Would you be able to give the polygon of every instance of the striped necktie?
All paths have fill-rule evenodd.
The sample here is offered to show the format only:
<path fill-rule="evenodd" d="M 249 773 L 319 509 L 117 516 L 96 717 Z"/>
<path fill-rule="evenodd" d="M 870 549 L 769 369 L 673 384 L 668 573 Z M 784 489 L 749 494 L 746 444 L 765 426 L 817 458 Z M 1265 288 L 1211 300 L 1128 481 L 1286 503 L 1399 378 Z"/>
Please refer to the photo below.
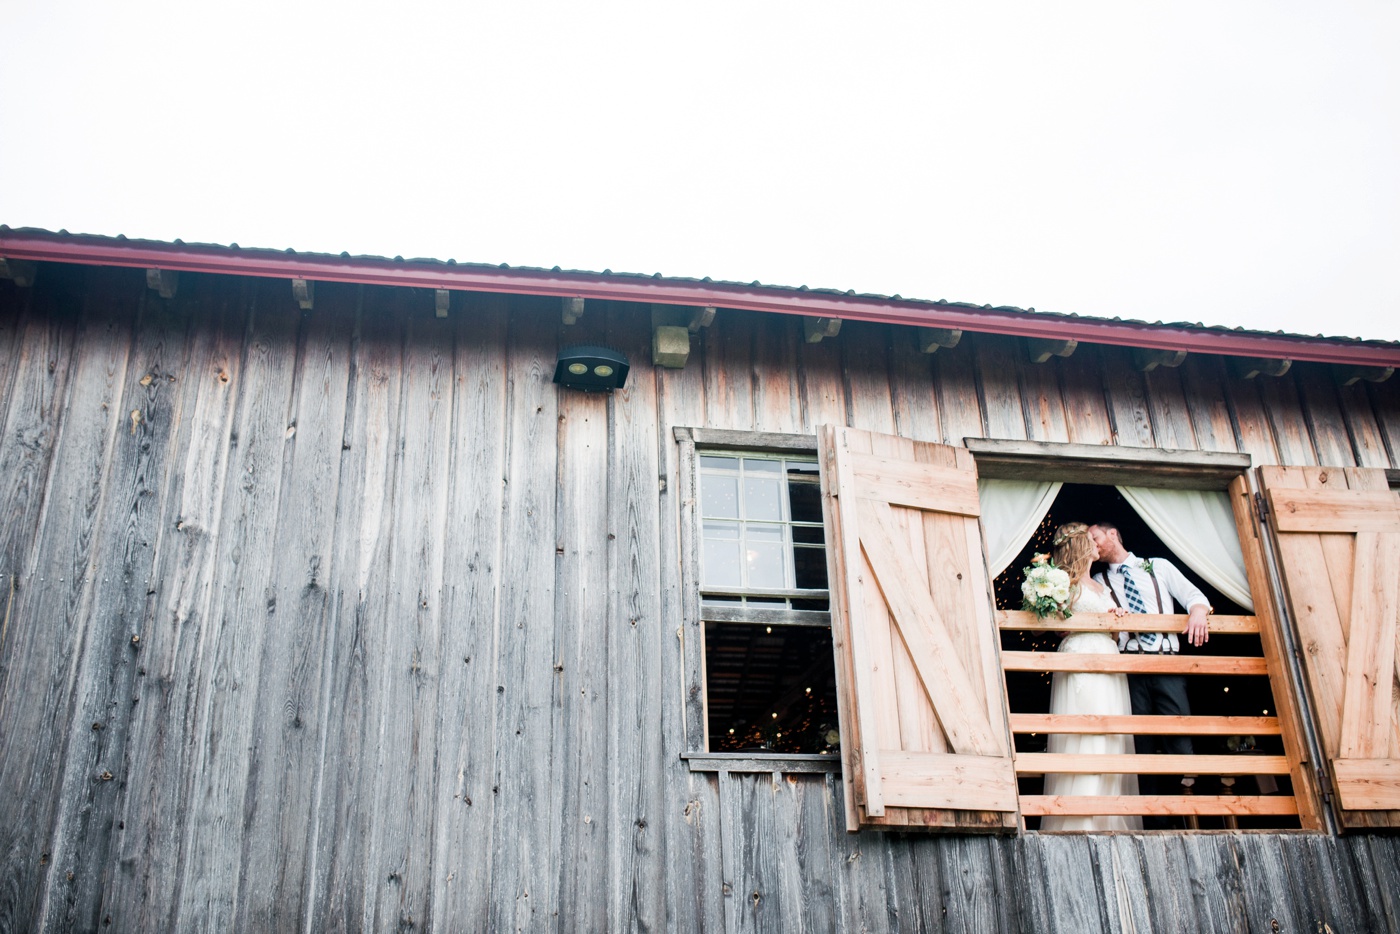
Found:
<path fill-rule="evenodd" d="M 1123 588 L 1129 611 L 1135 613 L 1146 613 L 1147 610 L 1141 594 L 1128 570 L 1127 565 L 1120 565 L 1118 570 L 1123 580 Z"/>

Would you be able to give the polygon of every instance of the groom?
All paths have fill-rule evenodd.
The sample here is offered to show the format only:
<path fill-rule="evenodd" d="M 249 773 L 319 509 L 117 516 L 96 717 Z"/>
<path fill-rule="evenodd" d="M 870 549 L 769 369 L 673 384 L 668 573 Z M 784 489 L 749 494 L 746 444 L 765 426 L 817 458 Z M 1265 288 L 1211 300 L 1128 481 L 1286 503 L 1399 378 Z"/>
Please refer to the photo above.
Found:
<path fill-rule="evenodd" d="M 1108 563 L 1107 573 L 1096 574 L 1095 579 L 1106 586 L 1117 605 L 1135 613 L 1170 614 L 1174 612 L 1173 600 L 1185 607 L 1189 616 L 1184 635 L 1192 645 L 1199 646 L 1208 641 L 1209 601 L 1169 560 L 1158 558 L 1144 561 L 1125 549 L 1118 527 L 1108 522 L 1101 522 L 1089 528 L 1089 534 L 1098 546 L 1099 560 Z M 1133 715 L 1191 715 L 1184 675 L 1128 675 Z M 1119 650 L 1129 653 L 1177 653 L 1180 647 L 1177 634 L 1151 633 L 1120 633 Z M 1167 754 L 1192 755 L 1193 747 L 1190 736 L 1160 736 L 1141 735 L 1134 738 L 1137 754 L 1152 754 L 1159 739 Z M 1140 776 L 1142 794 L 1158 793 L 1156 776 Z M 1188 795 L 1195 776 L 1184 776 L 1180 782 Z"/>

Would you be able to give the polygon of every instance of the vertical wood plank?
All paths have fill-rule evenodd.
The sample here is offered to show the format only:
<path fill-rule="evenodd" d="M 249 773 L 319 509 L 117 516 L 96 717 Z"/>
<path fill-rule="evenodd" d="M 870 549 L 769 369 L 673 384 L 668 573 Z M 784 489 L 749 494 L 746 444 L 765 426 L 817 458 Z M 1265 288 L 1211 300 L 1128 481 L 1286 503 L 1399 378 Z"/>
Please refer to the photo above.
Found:
<path fill-rule="evenodd" d="M 1310 433 L 1306 414 L 1300 403 L 1294 375 L 1291 371 L 1281 377 L 1256 377 L 1266 417 L 1270 425 L 1281 463 L 1288 465 L 1310 465 L 1319 463 Z M 1341 465 L 1349 465 L 1353 459 L 1348 455 Z"/>
<path fill-rule="evenodd" d="M 326 726 L 323 690 L 330 584 L 336 572 L 333 562 L 352 333 L 341 322 L 354 314 L 355 289 L 325 288 L 320 291 L 315 312 L 302 313 L 291 407 L 286 415 L 283 475 L 275 525 L 269 529 L 278 552 L 264 600 L 267 631 L 262 647 L 253 714 L 257 729 L 253 756 L 248 760 L 248 793 L 243 803 L 238 917 L 244 923 L 268 931 L 305 916 L 303 897 L 311 861 L 311 836 L 305 816 L 312 813 L 321 762 L 321 735 Z M 268 307 L 267 312 L 295 318 L 299 312 L 289 293 L 284 308 Z"/>
<path fill-rule="evenodd" d="M 705 426 L 738 430 L 754 430 L 756 422 L 754 407 L 753 342 L 757 316 L 720 308 L 712 325 L 702 331 L 705 343 L 703 369 L 706 386 L 705 401 Z M 692 355 L 697 337 L 692 336 Z"/>
<path fill-rule="evenodd" d="M 893 434 L 894 430 L 894 412 L 889 375 L 889 358 L 890 326 L 863 322 L 847 322 L 839 338 L 842 350 L 842 371 L 848 402 L 848 416 L 852 425 L 867 430 Z"/>
<path fill-rule="evenodd" d="M 1108 445 L 1113 443 L 1112 423 L 1107 407 L 1102 378 L 1102 363 L 1099 356 L 1099 347 L 1092 346 L 1079 346 L 1070 358 L 1057 358 L 1046 365 L 1054 364 L 1059 374 L 1069 440 L 1074 443 Z"/>
<path fill-rule="evenodd" d="M 1342 416 L 1351 445 L 1355 453 L 1358 466 L 1385 468 L 1391 466 L 1386 447 L 1386 442 L 1369 394 L 1365 385 L 1360 383 L 1350 386 L 1336 386 Z"/>
<path fill-rule="evenodd" d="M 802 342 L 802 319 L 796 315 L 774 315 L 755 316 L 752 359 L 754 423 L 756 431 L 794 433 L 801 430 L 801 401 L 797 373 L 798 344 Z"/>
<path fill-rule="evenodd" d="M 1061 391 L 1057 368 L 1051 360 L 1041 364 L 1031 363 L 1021 346 L 1015 347 L 1028 440 L 1051 442 L 1068 442 L 1070 438 L 1066 413 Z M 1053 362 L 1063 358 L 1052 358 Z"/>
<path fill-rule="evenodd" d="M 895 434 L 920 441 L 938 442 L 944 439 L 932 363 L 933 356 L 920 352 L 904 329 L 897 328 L 892 331 L 890 353 L 890 387 L 894 416 Z"/>
<path fill-rule="evenodd" d="M 1025 440 L 1026 436 L 1026 422 L 1018 379 L 1016 358 L 1019 344 L 1012 339 L 982 335 L 964 335 L 964 342 L 972 340 L 975 351 L 976 375 L 981 391 L 983 413 L 989 437 L 999 439 Z"/>
<path fill-rule="evenodd" d="M 846 408 L 845 385 L 842 375 L 842 337 L 833 340 L 824 340 L 818 343 L 804 343 L 800 345 L 798 355 L 803 433 L 815 434 L 822 424 L 846 425 L 850 423 Z"/>
<path fill-rule="evenodd" d="M 1274 436 L 1267 413 L 1260 397 L 1260 382 L 1269 377 L 1259 377 L 1251 381 L 1227 376 L 1224 361 L 1219 362 L 1222 388 L 1232 416 L 1232 423 L 1239 451 L 1250 454 L 1255 466 L 1284 463 L 1274 442 Z"/>
<path fill-rule="evenodd" d="M 1179 368 L 1160 367 L 1142 375 L 1157 447 L 1194 451 L 1198 449 Z"/>
<path fill-rule="evenodd" d="M 1348 431 L 1347 419 L 1341 409 L 1337 385 L 1327 365 L 1302 363 L 1294 366 L 1288 375 L 1295 378 L 1300 402 L 1306 417 L 1305 423 L 1311 433 L 1317 464 L 1335 466 L 1350 466 L 1356 464 L 1356 457 Z"/>
<path fill-rule="evenodd" d="M 192 354 L 181 384 L 194 395 L 187 425 L 180 430 L 180 450 L 172 453 L 177 487 L 170 500 L 173 514 L 162 515 L 162 529 L 179 533 L 163 541 L 159 559 L 147 575 L 129 574 L 144 600 L 139 658 L 147 671 L 140 702 L 134 706 L 127 746 L 140 752 L 128 757 L 126 783 L 116 810 L 118 831 L 110 855 L 118 870 L 104 872 L 101 917 L 122 918 L 135 929 L 173 929 L 186 846 L 191 792 L 195 782 L 199 712 L 208 691 L 203 662 L 205 640 L 212 629 L 211 608 L 218 569 L 218 547 L 236 405 L 250 304 L 245 283 L 224 283 L 197 313 L 208 332 L 206 350 Z"/>
<path fill-rule="evenodd" d="M 557 391 L 550 381 L 556 352 L 553 334 L 540 334 L 537 322 L 546 309 L 513 298 L 506 372 L 510 375 L 503 526 L 509 531 L 503 543 L 498 649 L 494 660 L 497 685 L 496 758 L 492 789 L 502 795 L 495 812 L 494 855 L 488 926 L 498 930 L 533 927 L 545 922 L 557 901 L 557 821 L 546 816 L 556 800 L 550 781 L 553 741 L 550 731 L 554 693 L 553 627 L 555 595 L 554 553 L 558 452 Z"/>
<path fill-rule="evenodd" d="M 287 446 L 287 415 L 291 404 L 296 353 L 296 318 L 285 313 L 278 282 L 259 282 L 252 290 L 253 301 L 240 369 L 247 377 L 240 387 L 230 468 L 236 474 L 226 486 L 212 617 L 216 622 L 206 637 L 202 679 L 207 691 L 197 717 L 195 755 L 176 921 L 178 927 L 234 927 L 240 898 L 238 866 L 244 838 L 241 831 L 257 729 L 255 717 L 263 643 L 266 637 L 275 566 L 268 536 L 275 528 Z"/>
<path fill-rule="evenodd" d="M 451 456 L 444 556 L 438 718 L 440 776 L 435 821 L 433 896 L 435 920 L 446 929 L 466 929 L 479 922 L 491 891 L 494 815 L 499 795 L 492 793 L 496 744 L 496 681 L 493 674 L 503 529 L 507 389 L 506 340 L 509 306 L 505 296 L 468 294 L 454 324 Z"/>
<path fill-rule="evenodd" d="M 987 431 L 976 386 L 974 354 L 971 341 L 964 339 L 954 348 L 940 349 L 932 358 L 936 396 L 944 442 L 954 445 L 962 445 L 965 437 L 984 437 Z"/>
<path fill-rule="evenodd" d="M 1149 410 L 1141 373 L 1134 367 L 1129 348 L 1103 346 L 1098 348 L 1102 363 L 1103 380 L 1112 423 L 1115 430 L 1115 443 L 1126 446 L 1147 447 L 1155 446 Z"/>
<path fill-rule="evenodd" d="M 1230 407 L 1225 398 L 1223 358 L 1208 355 L 1190 354 L 1178 370 L 1183 396 L 1183 401 L 1189 416 L 1198 449 L 1206 451 L 1236 452 L 1238 448 L 1231 419 Z"/>
<path fill-rule="evenodd" d="M 1372 404 L 1374 414 L 1381 433 L 1381 439 L 1388 453 L 1391 468 L 1400 468 L 1400 380 L 1393 376 L 1385 382 L 1380 384 L 1365 383 L 1365 391 Z"/>
<path fill-rule="evenodd" d="M 609 814 L 607 928 L 616 931 L 632 925 L 656 931 L 665 927 L 667 868 L 665 821 L 669 802 L 683 812 L 686 767 L 679 759 L 683 730 L 674 718 L 657 717 L 657 698 L 674 698 L 678 680 L 667 680 L 661 656 L 675 647 L 662 612 L 661 590 L 674 575 L 662 574 L 660 512 L 674 507 L 674 498 L 662 494 L 659 444 L 675 442 L 659 431 L 656 370 L 643 368 L 609 404 L 607 623 L 608 771 Z M 627 349 L 633 339 L 632 353 L 645 353 L 644 341 L 628 335 L 646 335 L 632 311 L 618 307 L 609 318 L 609 343 Z M 795 429 L 798 409 L 795 380 L 788 374 L 789 429 Z M 674 715 L 675 704 L 665 704 Z"/>

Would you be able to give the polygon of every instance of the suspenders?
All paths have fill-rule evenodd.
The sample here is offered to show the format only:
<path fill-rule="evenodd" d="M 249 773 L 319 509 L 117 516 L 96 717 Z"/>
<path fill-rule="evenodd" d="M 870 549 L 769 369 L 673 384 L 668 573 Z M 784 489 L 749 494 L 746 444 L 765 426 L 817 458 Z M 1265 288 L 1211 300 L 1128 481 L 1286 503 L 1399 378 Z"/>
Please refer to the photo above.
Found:
<path fill-rule="evenodd" d="M 1156 599 L 1159 613 L 1163 611 L 1164 604 L 1163 604 L 1160 585 L 1154 571 L 1148 571 L 1153 584 Z M 1116 591 L 1108 581 L 1108 575 L 1106 572 L 1104 576 L 1107 588 L 1112 599 L 1116 606 L 1122 608 L 1122 604 Z M 1163 639 L 1165 644 L 1166 638 L 1164 634 Z"/>

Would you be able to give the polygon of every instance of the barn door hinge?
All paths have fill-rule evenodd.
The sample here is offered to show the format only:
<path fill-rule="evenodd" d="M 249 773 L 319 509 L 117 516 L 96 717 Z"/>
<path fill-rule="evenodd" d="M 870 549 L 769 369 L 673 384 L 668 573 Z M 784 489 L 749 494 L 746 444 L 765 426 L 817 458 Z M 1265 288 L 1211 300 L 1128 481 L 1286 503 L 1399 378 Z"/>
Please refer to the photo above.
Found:
<path fill-rule="evenodd" d="M 1268 525 L 1268 510 L 1261 493 L 1255 491 L 1253 498 L 1254 509 L 1258 522 L 1262 525 Z"/>
<path fill-rule="evenodd" d="M 1315 774 L 1317 778 L 1320 792 L 1323 798 L 1330 802 L 1333 797 L 1333 788 L 1331 783 L 1329 770 L 1320 764 L 1315 767 Z"/>

